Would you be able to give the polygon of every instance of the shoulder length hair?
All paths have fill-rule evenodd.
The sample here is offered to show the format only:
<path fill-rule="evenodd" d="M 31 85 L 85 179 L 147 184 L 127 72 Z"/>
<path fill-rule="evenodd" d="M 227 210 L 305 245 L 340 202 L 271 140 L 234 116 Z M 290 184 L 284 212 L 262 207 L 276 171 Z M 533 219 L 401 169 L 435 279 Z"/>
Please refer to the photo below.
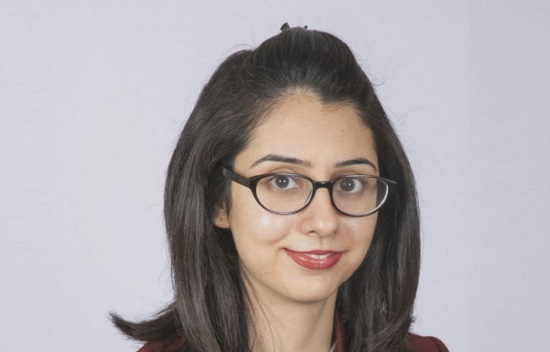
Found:
<path fill-rule="evenodd" d="M 284 25 L 280 34 L 267 40 L 254 50 L 244 50 L 231 55 L 220 65 L 204 88 L 182 132 L 169 165 L 165 189 L 164 213 L 170 251 L 174 291 L 174 301 L 148 321 L 130 322 L 113 314 L 113 321 L 122 332 L 135 339 L 148 342 L 162 342 L 183 336 L 186 342 L 181 351 L 241 352 L 249 350 L 247 299 L 240 272 L 237 254 L 230 231 L 214 227 L 213 218 L 219 209 L 229 204 L 229 181 L 222 176 L 221 165 L 231 166 L 237 154 L 245 147 L 252 132 L 266 112 L 285 96 L 300 89 L 314 92 L 324 104 L 347 103 L 354 107 L 364 122 L 373 132 L 380 165 L 380 175 L 398 182 L 393 194 L 380 210 L 376 229 L 369 251 L 357 271 L 338 289 L 337 310 L 348 351 L 407 351 L 406 336 L 410 327 L 419 274 L 420 255 L 419 218 L 415 186 L 412 171 L 402 146 L 375 93 L 374 88 L 347 45 L 335 36 L 327 33 Z"/>

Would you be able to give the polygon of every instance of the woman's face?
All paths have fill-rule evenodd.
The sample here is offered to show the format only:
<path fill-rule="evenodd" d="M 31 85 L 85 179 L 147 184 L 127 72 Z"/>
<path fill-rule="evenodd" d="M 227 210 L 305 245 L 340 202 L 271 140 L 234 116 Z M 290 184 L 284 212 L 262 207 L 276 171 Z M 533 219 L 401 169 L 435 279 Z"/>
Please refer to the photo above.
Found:
<path fill-rule="evenodd" d="M 297 302 L 318 302 L 335 297 L 339 286 L 349 278 L 364 259 L 372 239 L 377 219 L 377 214 L 359 218 L 342 215 L 332 206 L 328 190 L 324 187 L 318 190 L 309 206 L 300 212 L 292 215 L 276 215 L 262 208 L 256 201 L 250 189 L 232 181 L 231 186 L 231 208 L 227 211 L 220 211 L 215 220 L 216 226 L 231 229 L 238 253 L 244 279 L 248 286 L 261 301 L 282 299 Z M 371 131 L 363 124 L 355 110 L 349 105 L 323 105 L 313 93 L 301 92 L 288 97 L 278 104 L 254 131 L 248 146 L 236 158 L 233 171 L 247 178 L 266 173 L 279 172 L 303 174 L 317 181 L 325 181 L 347 174 L 361 174 L 378 175 L 378 160 Z M 358 160 L 367 159 L 372 165 Z"/>

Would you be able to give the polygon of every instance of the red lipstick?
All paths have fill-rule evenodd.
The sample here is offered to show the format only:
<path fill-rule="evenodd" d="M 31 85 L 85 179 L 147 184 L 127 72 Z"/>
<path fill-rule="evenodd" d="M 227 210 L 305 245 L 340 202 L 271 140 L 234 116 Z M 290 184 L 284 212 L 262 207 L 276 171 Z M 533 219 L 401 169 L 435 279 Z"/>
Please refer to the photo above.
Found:
<path fill-rule="evenodd" d="M 295 262 L 299 265 L 305 268 L 315 270 L 325 270 L 330 268 L 334 266 L 339 261 L 343 254 L 343 252 L 339 252 L 328 250 L 316 250 L 304 252 L 299 252 L 285 249 L 286 254 Z"/>

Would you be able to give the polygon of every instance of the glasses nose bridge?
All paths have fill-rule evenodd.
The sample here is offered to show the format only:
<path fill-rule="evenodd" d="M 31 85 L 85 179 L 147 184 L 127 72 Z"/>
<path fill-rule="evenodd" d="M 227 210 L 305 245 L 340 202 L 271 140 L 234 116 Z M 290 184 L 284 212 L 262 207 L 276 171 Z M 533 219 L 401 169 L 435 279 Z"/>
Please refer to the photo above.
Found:
<path fill-rule="evenodd" d="M 332 197 L 332 189 L 334 182 L 332 181 L 315 181 L 311 180 L 313 187 L 310 200 L 309 200 L 308 204 L 312 202 L 314 197 L 315 197 L 317 190 L 321 188 L 326 188 L 329 194 L 329 196 L 331 200 L 331 202 L 333 202 Z"/>
<path fill-rule="evenodd" d="M 312 181 L 313 185 L 315 189 L 323 188 L 327 188 L 330 191 L 332 187 L 333 181 Z"/>

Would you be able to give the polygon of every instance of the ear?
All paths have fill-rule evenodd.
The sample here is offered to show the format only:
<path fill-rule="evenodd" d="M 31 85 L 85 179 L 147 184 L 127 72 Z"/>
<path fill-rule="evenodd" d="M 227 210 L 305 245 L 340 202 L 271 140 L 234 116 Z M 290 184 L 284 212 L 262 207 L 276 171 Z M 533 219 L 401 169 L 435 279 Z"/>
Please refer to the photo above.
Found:
<path fill-rule="evenodd" d="M 220 228 L 229 229 L 230 227 L 230 223 L 228 213 L 225 208 L 226 207 L 222 207 L 217 210 L 217 211 L 214 217 L 214 225 Z"/>

